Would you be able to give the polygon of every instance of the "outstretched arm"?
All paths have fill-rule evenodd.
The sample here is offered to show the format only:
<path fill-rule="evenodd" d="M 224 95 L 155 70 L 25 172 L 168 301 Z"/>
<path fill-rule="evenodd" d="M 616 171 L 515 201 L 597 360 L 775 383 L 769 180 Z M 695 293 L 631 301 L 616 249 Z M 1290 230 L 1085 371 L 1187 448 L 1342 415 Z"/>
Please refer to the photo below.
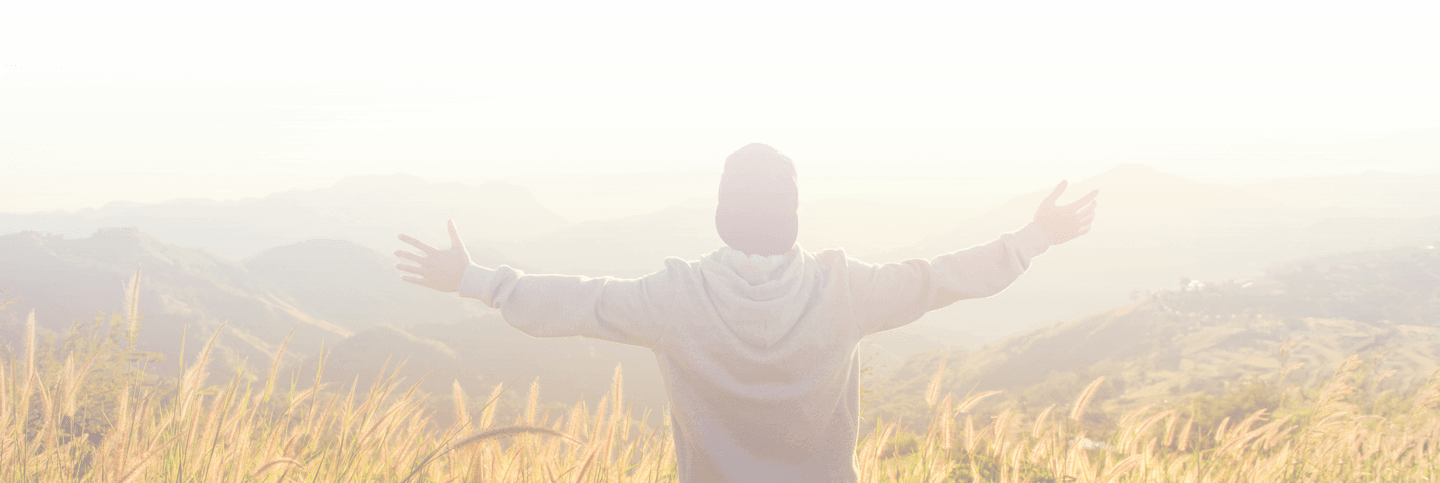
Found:
<path fill-rule="evenodd" d="M 447 250 L 439 250 L 403 233 L 398 238 L 420 249 L 423 255 L 397 249 L 394 255 L 414 262 L 419 265 L 395 265 L 398 269 L 415 274 L 402 276 L 404 280 L 441 291 L 458 292 L 462 296 L 477 299 L 491 307 L 500 310 L 507 323 L 528 334 L 538 337 L 587 336 L 634 345 L 653 346 L 663 332 L 661 311 L 665 302 L 675 296 L 676 276 L 681 272 L 678 260 L 667 261 L 667 270 L 633 280 L 556 275 L 527 275 L 506 265 L 494 269 L 478 266 L 472 262 L 451 220 L 449 226 L 452 247 Z"/>
<path fill-rule="evenodd" d="M 917 259 L 882 265 L 871 265 L 852 260 L 848 264 L 849 283 L 852 296 L 852 307 L 863 332 L 867 334 L 900 327 L 916 320 L 926 312 L 947 306 L 959 300 L 991 296 L 1011 285 L 1028 267 L 1032 258 L 1046 252 L 1049 246 L 1066 242 L 1089 231 L 1098 191 L 1092 191 L 1074 203 L 1057 207 L 1055 202 L 1068 184 L 1062 181 L 1039 207 L 1032 222 L 1017 232 L 1005 234 L 995 241 L 925 260 Z"/>

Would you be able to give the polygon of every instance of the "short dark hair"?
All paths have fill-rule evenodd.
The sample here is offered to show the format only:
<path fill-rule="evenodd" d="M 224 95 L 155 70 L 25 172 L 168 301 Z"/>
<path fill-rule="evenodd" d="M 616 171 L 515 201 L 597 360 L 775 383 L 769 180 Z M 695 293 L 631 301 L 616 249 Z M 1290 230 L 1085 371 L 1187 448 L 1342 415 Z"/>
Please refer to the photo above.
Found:
<path fill-rule="evenodd" d="M 791 159 L 768 145 L 753 143 L 741 148 L 727 157 L 720 185 L 719 202 L 716 214 L 716 227 L 721 237 L 730 247 L 748 254 L 771 255 L 784 253 L 794 246 L 798 233 L 798 187 L 795 166 Z"/>

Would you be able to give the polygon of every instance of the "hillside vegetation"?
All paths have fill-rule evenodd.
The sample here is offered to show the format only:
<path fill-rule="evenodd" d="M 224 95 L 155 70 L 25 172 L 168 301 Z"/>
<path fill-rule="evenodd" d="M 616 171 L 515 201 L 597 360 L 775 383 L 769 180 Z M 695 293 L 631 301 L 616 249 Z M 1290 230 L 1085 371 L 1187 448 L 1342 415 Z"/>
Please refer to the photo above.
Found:
<path fill-rule="evenodd" d="M 86 322 L 125 301 L 119 286 L 142 271 L 138 309 L 146 315 L 147 329 L 137 334 L 136 349 L 152 352 L 170 363 L 150 366 L 156 375 L 176 376 L 182 346 L 199 347 L 216 334 L 208 384 L 223 384 L 242 370 L 252 378 L 269 370 L 266 362 L 281 356 L 283 384 L 295 373 L 313 374 L 323 348 L 338 362 L 325 372 L 324 382 L 344 383 L 375 378 L 384 366 L 413 382 L 425 378 L 422 389 L 434 395 L 447 395 L 456 380 L 467 391 L 483 393 L 499 383 L 526 384 L 539 379 L 551 389 L 541 396 L 545 407 L 567 406 L 582 397 L 592 405 L 609 390 L 609 371 L 622 362 L 628 371 L 627 389 L 642 407 L 659 408 L 666 397 L 651 351 L 606 341 L 576 338 L 537 339 L 512 328 L 484 304 L 400 281 L 391 258 L 359 244 L 337 240 L 312 240 L 266 250 L 238 264 L 202 250 L 171 245 L 141 231 L 129 228 L 101 230 L 90 237 L 75 239 L 33 232 L 0 235 L 0 287 L 14 287 L 9 293 L 17 297 L 10 310 L 0 312 L 0 341 L 19 348 L 27 313 L 36 312 L 37 337 L 63 338 L 75 321 Z M 500 414 L 514 415 L 525 402 L 523 394 L 508 392 L 499 400 Z M 511 263 L 476 249 L 476 263 Z M 448 396 L 428 398 L 436 405 L 449 407 Z M 288 340 L 284 355 L 276 352 Z M 449 423 L 448 411 L 439 417 Z"/>
<path fill-rule="evenodd" d="M 140 320 L 136 290 L 130 290 L 124 314 L 74 326 L 60 346 L 36 338 L 35 314 L 27 315 L 20 351 L 7 346 L 0 370 L 0 479 L 11 481 L 88 482 L 185 481 L 416 481 L 633 482 L 674 481 L 677 470 L 668 419 L 654 427 L 638 422 L 624 394 L 622 372 L 616 367 L 609 393 L 592 409 L 582 401 L 565 412 L 538 408 L 539 384 L 530 385 L 528 404 L 512 423 L 497 423 L 494 403 L 506 387 L 498 384 L 487 398 L 472 398 L 457 384 L 453 385 L 454 423 L 438 426 L 416 389 L 391 373 L 338 386 L 323 383 L 323 358 L 310 384 L 277 385 L 283 343 L 264 378 L 251 379 L 243 371 L 221 386 L 206 383 L 215 337 L 176 378 L 157 378 L 143 371 L 155 359 L 133 347 Z M 1009 406 L 989 418 L 979 417 L 998 392 L 939 397 L 947 374 L 942 364 L 930 378 L 923 395 L 927 423 L 913 426 L 881 418 L 856 447 L 858 469 L 863 482 L 962 481 L 968 482 L 1311 481 L 1416 481 L 1440 477 L 1440 376 L 1404 393 L 1376 391 L 1374 367 L 1351 355 L 1322 383 L 1243 415 L 1207 424 L 1207 407 L 1150 404 L 1128 412 L 1101 430 L 1089 419 L 1094 405 L 1104 405 L 1103 376 L 1073 394 L 1071 403 L 1050 405 L 1033 415 Z"/>
<path fill-rule="evenodd" d="M 1265 276 L 1253 280 L 1212 283 L 1183 279 L 1179 288 L 1137 295 L 1138 302 L 1080 319 L 1030 331 L 976 351 L 940 351 L 917 354 L 875 380 L 870 387 L 884 398 L 873 402 L 873 414 L 886 418 L 925 419 L 924 391 L 939 366 L 947 367 L 938 390 L 959 395 L 998 391 L 992 413 L 1007 408 L 1033 415 L 1052 404 L 1063 404 L 1095 378 L 1104 376 L 1092 421 L 1094 429 L 1109 429 L 1123 413 L 1152 404 L 1209 407 L 1217 398 L 1229 400 L 1226 414 L 1210 414 L 1212 421 L 1302 398 L 1293 391 L 1322 383 L 1354 356 L 1366 361 L 1365 385 L 1377 404 L 1385 404 L 1426 382 L 1440 364 L 1440 252 L 1429 247 L 1385 250 L 1306 259 L 1272 266 Z"/>

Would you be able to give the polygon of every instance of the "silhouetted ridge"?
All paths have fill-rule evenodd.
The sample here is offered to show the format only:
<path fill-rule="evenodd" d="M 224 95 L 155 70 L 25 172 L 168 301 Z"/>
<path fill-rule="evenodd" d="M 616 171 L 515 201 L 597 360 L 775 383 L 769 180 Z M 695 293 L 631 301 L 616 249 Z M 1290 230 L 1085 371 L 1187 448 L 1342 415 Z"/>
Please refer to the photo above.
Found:
<path fill-rule="evenodd" d="M 532 192 L 527 188 L 523 186 L 503 181 L 489 181 L 478 185 L 478 188 L 493 193 L 504 196 L 509 196 L 532 201 L 538 204 L 538 201 L 534 200 Z M 447 184 L 465 186 L 458 183 L 440 183 Z"/>
<path fill-rule="evenodd" d="M 298 249 L 317 250 L 338 250 L 348 252 L 362 252 L 367 250 L 352 242 L 344 240 L 326 239 L 313 239 L 297 243 L 290 246 Z"/>
<path fill-rule="evenodd" d="M 1409 218 L 1440 215 L 1440 174 L 1412 175 L 1369 170 L 1359 174 L 1275 179 L 1245 186 L 1247 190 L 1263 194 L 1294 207 L 1321 210 L 1327 217 L 1340 218 L 1370 217 L 1377 218 Z"/>
<path fill-rule="evenodd" d="M 196 205 L 215 206 L 221 206 L 223 205 L 236 204 L 232 201 L 223 201 L 207 198 L 178 198 L 169 201 L 177 203 L 184 203 Z"/>
<path fill-rule="evenodd" d="M 1099 176 L 1104 176 L 1110 174 L 1127 174 L 1131 173 L 1136 174 L 1159 173 L 1154 168 L 1147 165 L 1139 164 L 1121 164 Z"/>
<path fill-rule="evenodd" d="M 364 175 L 344 177 L 331 188 L 338 191 L 373 191 L 403 189 L 422 189 L 430 183 L 421 178 L 410 174 L 397 173 L 388 175 Z"/>
<path fill-rule="evenodd" d="M 1369 178 L 1404 178 L 1408 176 L 1404 175 L 1372 169 L 1360 173 L 1360 177 Z"/>
<path fill-rule="evenodd" d="M 0 328 L 21 326 L 19 318 L 33 309 L 40 328 L 63 335 L 73 322 L 93 320 L 97 314 L 120 313 L 126 301 L 121 288 L 141 269 L 140 304 L 142 330 L 138 342 L 142 349 L 164 353 L 168 362 L 177 358 L 182 334 L 190 348 L 202 344 L 223 325 L 227 324 L 216 346 L 217 360 L 223 361 L 212 374 L 220 380 L 242 360 L 267 361 L 273 357 L 273 349 L 294 331 L 291 349 L 298 356 L 318 348 L 322 339 L 338 340 L 351 332 L 295 308 L 274 285 L 247 272 L 241 265 L 201 250 L 167 244 L 135 227 L 106 227 L 87 238 L 67 239 L 62 236 L 29 232 L 0 236 L 0 287 L 14 287 L 15 294 L 22 296 L 10 310 L 0 314 Z M 155 368 L 162 374 L 179 366 L 168 363 Z"/>
<path fill-rule="evenodd" d="M 404 324 L 440 320 L 452 320 L 482 313 L 487 309 L 480 304 L 465 301 L 451 294 L 432 291 L 400 280 L 400 272 L 393 267 L 399 260 L 349 241 L 329 239 L 314 239 L 266 250 L 245 260 L 244 265 L 250 273 L 269 282 L 293 299 L 293 304 L 303 311 L 352 330 L 360 330 L 380 324 Z"/>
<path fill-rule="evenodd" d="M 148 203 L 124 200 L 116 200 L 105 203 L 98 210 L 88 208 L 76 211 L 79 212 L 89 212 L 111 210 L 122 210 L 145 206 Z"/>
<path fill-rule="evenodd" d="M 893 209 L 893 206 L 887 205 L 869 200 L 849 198 L 831 198 L 818 200 L 814 202 L 805 203 L 805 208 L 814 209 L 829 209 L 829 211 L 878 211 L 878 209 Z"/>
<path fill-rule="evenodd" d="M 147 237 L 147 235 L 137 227 L 129 226 L 123 227 L 109 227 L 97 229 L 92 236 L 97 238 L 104 237 Z"/>
<path fill-rule="evenodd" d="M 353 280 L 379 280 L 379 275 L 390 275 L 386 270 L 377 272 L 376 267 L 384 268 L 386 260 L 377 252 L 345 239 L 317 238 L 282 247 L 268 248 L 242 263 L 257 275 L 277 281 L 298 281 L 317 278 L 349 278 Z"/>
<path fill-rule="evenodd" d="M 112 248 L 129 247 L 145 247 L 159 251 L 166 251 L 165 244 L 156 237 L 149 234 L 134 226 L 119 226 L 117 227 L 107 227 L 98 229 L 88 238 L 93 243 L 99 243 Z"/>
<path fill-rule="evenodd" d="M 457 355 L 455 351 L 440 341 L 419 337 L 404 329 L 392 325 L 384 324 L 361 331 L 336 344 L 335 349 L 337 353 L 344 349 L 354 350 L 371 363 L 378 365 L 384 362 L 389 356 L 402 356 L 410 359 L 412 363 L 423 357 L 435 363 L 452 364 L 456 361 Z M 442 387 L 448 386 L 450 382 L 441 379 Z"/>
<path fill-rule="evenodd" d="M 14 251 L 37 248 L 44 244 L 46 238 L 50 238 L 63 239 L 63 235 L 32 231 L 23 231 L 16 233 L 0 236 L 0 250 Z"/>

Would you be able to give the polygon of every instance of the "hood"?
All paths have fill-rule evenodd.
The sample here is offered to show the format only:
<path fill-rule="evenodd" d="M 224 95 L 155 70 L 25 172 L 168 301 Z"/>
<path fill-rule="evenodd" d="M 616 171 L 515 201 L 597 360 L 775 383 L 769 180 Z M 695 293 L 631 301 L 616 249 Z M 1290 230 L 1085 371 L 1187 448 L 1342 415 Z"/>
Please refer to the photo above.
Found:
<path fill-rule="evenodd" d="M 748 255 L 727 246 L 702 259 L 700 264 L 708 296 L 724 322 L 734 334 L 752 346 L 768 348 L 787 335 L 805 311 L 812 294 L 818 285 L 815 281 L 819 266 L 813 256 L 796 245 L 784 254 L 766 256 Z"/>

